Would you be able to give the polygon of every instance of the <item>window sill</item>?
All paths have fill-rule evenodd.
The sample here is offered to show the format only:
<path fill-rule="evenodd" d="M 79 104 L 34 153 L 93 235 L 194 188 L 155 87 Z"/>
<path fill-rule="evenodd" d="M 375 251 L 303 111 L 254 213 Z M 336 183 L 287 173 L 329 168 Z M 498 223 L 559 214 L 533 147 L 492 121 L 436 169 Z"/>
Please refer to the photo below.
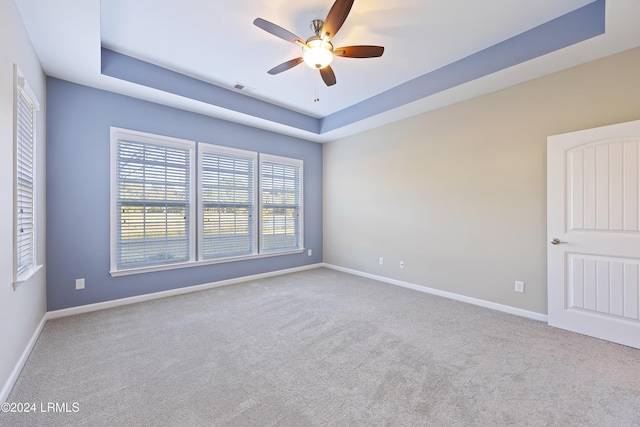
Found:
<path fill-rule="evenodd" d="M 13 283 L 13 290 L 15 291 L 20 286 L 25 283 L 29 281 L 31 277 L 35 275 L 44 265 L 35 265 L 27 270 L 19 274 L 16 279 Z"/>
<path fill-rule="evenodd" d="M 303 248 L 286 251 L 282 251 L 252 255 L 239 256 L 197 261 L 191 261 L 171 264 L 167 264 L 118 270 L 113 269 L 109 272 L 112 277 L 116 277 L 130 275 L 153 272 L 185 268 L 209 265 L 224 263 L 271 257 L 285 255 L 297 254 L 304 252 L 305 248 Z"/>

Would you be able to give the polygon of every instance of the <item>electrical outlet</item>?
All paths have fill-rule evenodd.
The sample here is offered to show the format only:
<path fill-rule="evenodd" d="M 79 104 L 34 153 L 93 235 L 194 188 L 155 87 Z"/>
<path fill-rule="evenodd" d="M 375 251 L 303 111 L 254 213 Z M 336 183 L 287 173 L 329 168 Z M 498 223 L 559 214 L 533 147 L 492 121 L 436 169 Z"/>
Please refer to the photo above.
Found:
<path fill-rule="evenodd" d="M 312 249 L 308 249 L 308 256 L 312 256 Z"/>
<path fill-rule="evenodd" d="M 405 267 L 405 265 L 404 261 L 400 261 L 399 263 L 399 267 L 402 269 L 406 268 Z"/>
<path fill-rule="evenodd" d="M 75 289 L 78 290 L 85 289 L 85 279 L 83 278 L 79 279 L 76 279 L 75 282 Z"/>
<path fill-rule="evenodd" d="M 380 266 L 384 265 L 384 261 L 383 257 L 379 257 L 379 265 L 382 265 Z"/>
<path fill-rule="evenodd" d="M 525 283 L 522 281 L 515 281 L 515 292 L 517 292 L 524 293 L 525 289 Z"/>

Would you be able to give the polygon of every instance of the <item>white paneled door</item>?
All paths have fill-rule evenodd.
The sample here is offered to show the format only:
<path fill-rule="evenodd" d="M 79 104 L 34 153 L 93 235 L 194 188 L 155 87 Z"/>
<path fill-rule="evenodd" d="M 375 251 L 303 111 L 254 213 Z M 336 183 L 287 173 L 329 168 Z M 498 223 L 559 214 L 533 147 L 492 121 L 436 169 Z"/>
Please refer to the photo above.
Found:
<path fill-rule="evenodd" d="M 620 124 L 548 137 L 547 181 L 548 211 L 548 320 L 550 325 L 640 349 L 640 120 Z"/>

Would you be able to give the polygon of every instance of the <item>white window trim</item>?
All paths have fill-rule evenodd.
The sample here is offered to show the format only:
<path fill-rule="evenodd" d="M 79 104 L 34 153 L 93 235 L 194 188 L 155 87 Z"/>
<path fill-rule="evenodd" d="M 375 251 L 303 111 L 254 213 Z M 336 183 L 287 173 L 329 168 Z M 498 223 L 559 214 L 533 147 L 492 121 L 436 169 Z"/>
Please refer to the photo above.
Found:
<path fill-rule="evenodd" d="M 295 166 L 300 168 L 299 191 L 300 202 L 299 207 L 299 237 L 298 248 L 288 250 L 303 251 L 305 243 L 304 236 L 304 164 L 303 160 L 279 156 L 259 153 L 259 168 L 258 173 L 262 176 L 262 166 L 264 162 L 268 162 L 285 164 Z M 262 208 L 263 204 L 262 195 L 262 182 L 260 182 L 259 195 L 259 231 L 260 236 L 262 236 Z M 262 247 L 263 243 L 262 238 L 260 238 L 260 245 L 259 252 L 263 253 Z M 273 253 L 277 254 L 282 253 L 282 251 L 274 250 L 265 253 Z"/>
<path fill-rule="evenodd" d="M 131 268 L 127 269 L 115 270 L 110 271 L 110 275 L 114 277 L 170 270 L 225 263 L 273 257 L 277 256 L 297 254 L 303 253 L 306 249 L 302 248 L 301 249 L 282 251 L 233 257 L 219 258 L 206 260 L 178 263 L 157 265 L 155 266 Z"/>
<path fill-rule="evenodd" d="M 109 274 L 114 277 L 216 264 L 287 255 L 304 253 L 304 229 L 303 160 L 267 154 L 170 137 L 115 127 L 110 127 L 110 269 Z M 171 147 L 184 149 L 186 144 L 191 147 L 190 188 L 190 257 L 189 261 L 118 269 L 117 264 L 117 233 L 118 229 L 117 218 L 117 140 L 122 138 L 152 144 L 160 142 Z M 202 260 L 202 230 L 198 223 L 202 217 L 202 188 L 201 175 L 202 171 L 200 151 L 254 158 L 254 200 L 256 211 L 254 215 L 255 231 L 254 254 Z M 260 181 L 262 161 L 267 161 L 293 165 L 300 168 L 300 239 L 298 248 L 277 250 L 261 253 L 261 222 L 262 210 Z"/>
<path fill-rule="evenodd" d="M 21 285 L 29 281 L 29 279 L 39 271 L 43 266 L 37 263 L 37 250 L 38 246 L 37 235 L 37 217 L 38 209 L 36 201 L 38 192 L 36 163 L 37 149 L 37 113 L 40 109 L 40 105 L 35 95 L 18 66 L 14 64 L 14 98 L 13 113 L 14 121 L 13 125 L 14 155 L 14 174 L 13 205 L 14 209 L 13 218 L 13 227 L 14 231 L 13 238 L 13 282 L 12 284 L 14 292 Z M 33 159 L 32 163 L 33 175 L 33 187 L 32 191 L 33 213 L 33 236 L 32 251 L 33 263 L 26 269 L 18 273 L 18 255 L 17 257 L 18 245 L 17 227 L 18 219 L 17 215 L 18 197 L 17 169 L 18 135 L 17 123 L 18 111 L 18 96 L 23 96 L 31 106 L 33 115 L 33 137 L 32 141 Z"/>
<path fill-rule="evenodd" d="M 189 264 L 195 262 L 196 244 L 196 209 L 192 209 L 195 205 L 195 181 L 196 177 L 195 158 L 195 142 L 187 140 L 114 127 L 110 127 L 110 134 L 111 143 L 110 162 L 110 272 L 113 277 L 132 271 L 139 270 L 160 271 L 152 269 L 159 267 L 163 270 L 171 264 L 148 267 L 137 267 L 126 269 L 118 268 L 117 261 L 118 218 L 117 205 L 117 140 L 122 139 L 131 139 L 137 142 L 152 144 L 160 143 L 164 146 L 181 149 L 190 149 L 190 178 L 189 211 L 189 261 L 185 263 L 175 263 L 175 265 Z"/>
<path fill-rule="evenodd" d="M 229 261 L 256 257 L 258 254 L 258 237 L 260 233 L 258 221 L 259 213 L 258 211 L 259 207 L 257 196 L 259 190 L 258 185 L 258 153 L 256 152 L 221 146 L 199 142 L 198 147 L 197 185 L 198 189 L 198 225 L 203 224 L 204 213 L 203 206 L 203 185 L 202 174 L 203 170 L 202 153 L 210 153 L 250 159 L 253 163 L 253 202 L 254 212 L 252 221 L 254 230 L 252 246 L 253 248 L 253 253 L 248 255 L 229 257 L 223 257 L 205 260 L 203 248 L 204 232 L 203 227 L 197 226 L 198 246 L 198 262 L 208 263 L 210 261 L 214 263 L 221 261 Z"/>

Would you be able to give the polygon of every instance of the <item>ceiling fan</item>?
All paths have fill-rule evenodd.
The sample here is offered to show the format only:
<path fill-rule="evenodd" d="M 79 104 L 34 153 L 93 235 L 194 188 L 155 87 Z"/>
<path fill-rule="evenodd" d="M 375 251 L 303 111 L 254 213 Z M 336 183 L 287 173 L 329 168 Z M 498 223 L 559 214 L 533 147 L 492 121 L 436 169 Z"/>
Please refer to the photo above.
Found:
<path fill-rule="evenodd" d="M 278 74 L 304 62 L 311 67 L 318 69 L 324 82 L 328 86 L 336 85 L 336 78 L 330 64 L 335 56 L 354 58 L 369 58 L 382 56 L 385 47 L 365 45 L 334 48 L 331 41 L 345 21 L 355 0 L 336 0 L 324 21 L 317 19 L 312 21 L 311 27 L 316 34 L 305 41 L 296 35 L 279 26 L 261 18 L 256 18 L 253 23 L 260 28 L 280 38 L 303 47 L 303 56 L 285 62 L 267 71 L 272 75 Z"/>

